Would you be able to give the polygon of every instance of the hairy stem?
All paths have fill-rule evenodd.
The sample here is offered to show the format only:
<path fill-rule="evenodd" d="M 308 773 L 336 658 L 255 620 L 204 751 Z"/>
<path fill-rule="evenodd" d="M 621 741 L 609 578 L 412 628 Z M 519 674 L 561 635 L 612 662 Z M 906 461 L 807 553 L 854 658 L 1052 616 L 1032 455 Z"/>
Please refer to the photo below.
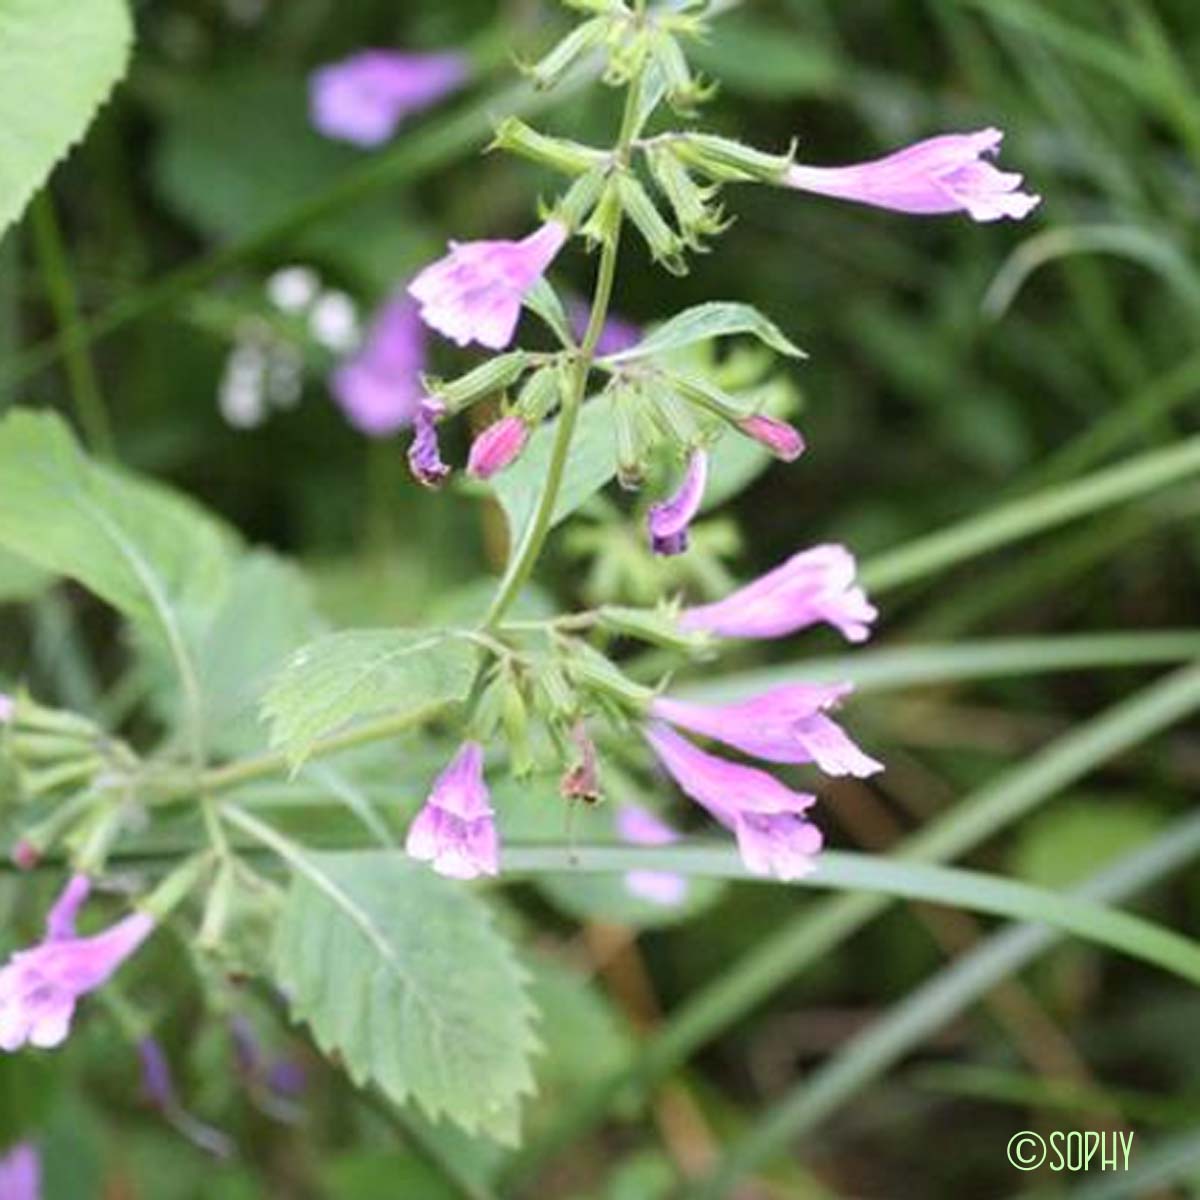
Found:
<path fill-rule="evenodd" d="M 580 409 L 583 403 L 598 344 L 608 315 L 618 259 L 622 220 L 618 215 L 616 227 L 602 249 L 588 325 L 574 361 L 574 370 L 567 393 L 563 400 L 545 483 L 536 508 L 514 552 L 481 627 L 488 632 L 495 630 L 529 579 L 543 548 L 551 526 Z M 628 88 L 622 122 L 614 157 L 618 169 L 625 169 L 638 129 L 642 91 L 640 77 L 635 77 Z"/>

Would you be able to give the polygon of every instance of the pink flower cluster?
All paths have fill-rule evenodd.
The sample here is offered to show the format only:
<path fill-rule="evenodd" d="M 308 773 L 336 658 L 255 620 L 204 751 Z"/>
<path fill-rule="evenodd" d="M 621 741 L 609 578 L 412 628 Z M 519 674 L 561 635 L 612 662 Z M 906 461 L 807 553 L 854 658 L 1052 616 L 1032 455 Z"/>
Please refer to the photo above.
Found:
<path fill-rule="evenodd" d="M 748 870 L 790 880 L 805 875 L 821 845 L 821 833 L 805 816 L 817 797 L 787 787 L 768 772 L 703 751 L 677 730 L 715 740 L 750 757 L 774 764 L 812 764 L 829 776 L 868 777 L 884 768 L 863 752 L 829 714 L 853 690 L 849 683 L 815 684 L 798 682 L 777 687 L 745 700 L 710 706 L 660 695 L 648 704 L 644 735 L 659 760 L 688 796 L 734 833 Z M 724 637 L 777 637 L 820 623 L 830 623 L 852 641 L 865 638 L 877 613 L 855 582 L 855 561 L 842 546 L 822 546 L 797 554 L 766 575 L 715 604 L 686 609 L 679 618 L 683 628 Z M 463 879 L 499 873 L 499 840 L 483 771 L 483 747 L 468 741 L 435 783 L 428 800 L 408 831 L 407 852 L 448 876 Z M 643 845 L 663 845 L 674 839 L 674 833 L 650 813 L 621 811 L 617 828 L 624 840 Z M 634 893 L 663 904 L 681 888 L 669 872 L 633 872 L 626 882 Z"/>

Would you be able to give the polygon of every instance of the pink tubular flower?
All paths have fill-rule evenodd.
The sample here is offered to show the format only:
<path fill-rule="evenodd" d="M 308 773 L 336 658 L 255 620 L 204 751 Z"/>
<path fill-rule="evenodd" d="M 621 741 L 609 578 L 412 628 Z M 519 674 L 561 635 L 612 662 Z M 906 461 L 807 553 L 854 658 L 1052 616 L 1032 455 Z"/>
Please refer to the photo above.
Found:
<path fill-rule="evenodd" d="M 426 357 L 426 332 L 416 305 L 404 291 L 391 296 L 374 319 L 362 347 L 334 371 L 330 383 L 335 398 L 351 424 L 362 433 L 374 437 L 387 436 L 412 423 L 423 395 L 421 376 Z"/>
<path fill-rule="evenodd" d="M 519 417 L 511 415 L 502 418 L 489 426 L 475 438 L 470 449 L 467 468 L 468 473 L 479 479 L 488 479 L 511 464 L 523 450 L 529 434 L 528 425 Z"/>
<path fill-rule="evenodd" d="M 425 323 L 462 347 L 474 341 L 489 349 L 504 349 L 513 338 L 520 315 L 523 297 L 544 273 L 568 239 L 569 231 L 562 221 L 551 219 L 522 241 L 482 241 L 450 244 L 450 253 L 421 271 L 409 286 L 409 294 L 421 303 L 420 314 Z"/>
<path fill-rule="evenodd" d="M 785 462 L 795 461 L 804 451 L 806 447 L 802 435 L 792 426 L 786 422 L 764 415 L 755 415 L 739 422 L 739 428 L 746 434 L 764 446 L 775 456 Z"/>
<path fill-rule="evenodd" d="M 753 757 L 776 763 L 813 763 L 827 775 L 867 777 L 883 769 L 882 764 L 866 755 L 826 713 L 853 689 L 851 684 L 815 684 L 799 683 L 780 686 L 741 702 L 717 705 L 706 705 L 659 697 L 649 705 L 652 716 L 702 736 L 710 737 Z"/>
<path fill-rule="evenodd" d="M 445 410 L 439 401 L 427 398 L 418 405 L 414 421 L 414 436 L 408 452 L 408 463 L 414 478 L 425 487 L 438 488 L 450 473 L 450 468 L 441 459 L 436 427 Z"/>
<path fill-rule="evenodd" d="M 755 875 L 773 875 L 787 882 L 807 875 L 823 843 L 821 831 L 803 815 L 817 800 L 814 795 L 794 792 L 765 771 L 721 759 L 703 751 L 662 723 L 651 723 L 644 734 L 664 767 L 684 791 L 735 834 L 744 864 Z"/>
<path fill-rule="evenodd" d="M 647 526 L 653 553 L 663 556 L 674 556 L 685 552 L 689 543 L 689 526 L 702 504 L 707 479 L 709 458 L 705 451 L 697 449 L 692 451 L 684 477 L 676 493 L 666 501 L 651 505 L 647 515 Z"/>
<path fill-rule="evenodd" d="M 999 129 L 991 128 L 967 134 L 950 134 L 927 139 L 878 160 L 843 167 L 825 168 L 797 165 L 791 167 L 784 182 L 793 188 L 911 214 L 932 215 L 965 211 L 977 222 L 991 222 L 1002 218 L 1023 219 L 1040 203 L 1040 197 L 1019 190 L 1024 178 L 1019 174 L 1002 172 L 986 160 L 997 154 L 1004 135 Z"/>
<path fill-rule="evenodd" d="M 8 723 L 12 720 L 15 710 L 15 702 L 12 697 L 4 693 L 0 693 L 0 724 L 4 724 Z"/>
<path fill-rule="evenodd" d="M 436 780 L 426 803 L 411 825 L 406 842 L 406 850 L 411 857 L 430 863 L 439 874 L 458 879 L 470 879 L 482 874 L 494 876 L 498 873 L 498 840 L 489 793 L 483 778 L 483 746 L 470 740 L 464 744 L 456 756 Z"/>
<path fill-rule="evenodd" d="M 0 1160 L 0 1197 L 4 1200 L 41 1200 L 41 1161 L 39 1153 L 33 1145 L 27 1142 L 16 1143 Z"/>
<path fill-rule="evenodd" d="M 640 869 L 626 873 L 624 881 L 627 890 L 636 897 L 664 907 L 676 907 L 685 900 L 689 885 L 685 877 L 673 872 Z M 632 804 L 619 810 L 616 820 L 617 830 L 622 839 L 631 844 L 645 846 L 659 846 L 671 844 L 679 840 L 679 835 L 651 811 Z"/>
<path fill-rule="evenodd" d="M 424 109 L 463 84 L 468 74 L 466 61 L 456 53 L 412 54 L 377 49 L 361 51 L 341 61 L 318 68 L 310 78 L 310 113 L 313 126 L 326 136 L 368 148 L 386 141 L 406 116 Z"/>
<path fill-rule="evenodd" d="M 680 617 L 680 627 L 693 632 L 707 632 L 718 636 L 756 639 L 780 637 L 824 621 L 838 629 L 851 642 L 862 642 L 869 636 L 870 625 L 878 615 L 861 588 L 854 585 L 857 564 L 846 547 L 829 543 L 796 554 L 776 568 L 718 602 L 684 610 Z"/>
<path fill-rule="evenodd" d="M 82 938 L 75 933 L 75 919 L 91 888 L 87 878 L 78 874 L 71 879 L 47 917 L 45 938 L 38 945 L 15 953 L 0 972 L 0 1049 L 12 1051 L 27 1043 L 40 1047 L 54 1047 L 65 1041 L 78 998 L 103 984 L 153 931 L 154 921 L 147 913 L 133 913 L 97 935 Z"/>

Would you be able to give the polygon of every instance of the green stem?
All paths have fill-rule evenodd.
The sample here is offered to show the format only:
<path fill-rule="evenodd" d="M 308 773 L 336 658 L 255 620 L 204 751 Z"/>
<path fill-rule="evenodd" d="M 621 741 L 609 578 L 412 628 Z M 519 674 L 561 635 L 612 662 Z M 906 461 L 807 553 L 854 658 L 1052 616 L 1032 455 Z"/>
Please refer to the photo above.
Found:
<path fill-rule="evenodd" d="M 51 195 L 45 188 L 35 200 L 32 209 L 32 225 L 40 268 L 59 329 L 65 356 L 65 364 L 76 414 L 90 447 L 103 457 L 114 458 L 114 442 L 111 423 L 88 350 L 75 285 Z"/>
<path fill-rule="evenodd" d="M 562 404 L 546 479 L 535 510 L 508 565 L 482 626 L 486 632 L 495 630 L 528 581 L 543 548 L 551 526 L 579 413 L 610 305 L 619 251 L 622 218 L 619 213 L 613 232 L 603 245 L 587 329 L 575 357 L 571 383 Z M 638 131 L 641 99 L 641 79 L 639 75 L 633 79 L 628 88 L 619 136 L 614 155 L 618 171 L 627 166 L 632 145 Z"/>

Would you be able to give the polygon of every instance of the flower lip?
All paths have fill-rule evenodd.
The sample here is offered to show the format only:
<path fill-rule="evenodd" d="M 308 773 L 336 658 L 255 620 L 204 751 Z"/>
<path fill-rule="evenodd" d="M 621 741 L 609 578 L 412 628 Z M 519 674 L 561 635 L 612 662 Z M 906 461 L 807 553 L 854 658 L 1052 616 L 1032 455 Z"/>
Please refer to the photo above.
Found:
<path fill-rule="evenodd" d="M 1023 219 L 1040 203 L 1040 196 L 1020 191 L 1024 178 L 1019 174 L 998 170 L 989 160 L 997 154 L 1004 135 L 1000 129 L 990 128 L 971 133 L 941 135 L 910 145 L 880 159 L 838 167 L 816 167 L 797 164 L 790 167 L 784 182 L 793 188 L 916 215 L 937 215 L 963 211 L 980 223 L 1004 218 Z"/>
<path fill-rule="evenodd" d="M 702 449 L 694 449 L 690 455 L 684 477 L 675 493 L 665 501 L 652 504 L 647 513 L 647 524 L 652 550 L 660 556 L 673 556 L 685 552 L 689 544 L 689 525 L 701 508 L 707 481 L 709 461 L 708 454 Z"/>
<path fill-rule="evenodd" d="M 710 737 L 754 757 L 776 763 L 813 763 L 828 775 L 866 777 L 884 769 L 882 764 L 865 754 L 826 713 L 853 689 L 850 684 L 794 684 L 782 685 L 739 702 L 711 705 L 682 701 L 663 696 L 655 699 L 649 708 L 652 715 L 694 733 Z"/>
<path fill-rule="evenodd" d="M 406 851 L 412 858 L 430 863 L 435 871 L 447 877 L 465 880 L 482 875 L 497 875 L 499 868 L 499 844 L 488 790 L 483 777 L 483 747 L 477 742 L 467 741 L 435 781 L 425 805 L 411 824 L 406 841 Z"/>
<path fill-rule="evenodd" d="M 414 436 L 408 452 L 408 461 L 411 473 L 420 484 L 431 489 L 437 489 L 450 474 L 450 468 L 441 458 L 436 426 L 445 410 L 440 401 L 426 397 L 418 406 L 414 421 Z"/>
<path fill-rule="evenodd" d="M 745 638 L 773 638 L 783 636 L 822 622 L 833 625 L 851 642 L 865 641 L 878 614 L 860 587 L 855 586 L 856 560 L 843 545 L 825 544 L 797 553 L 767 573 L 717 602 L 683 610 L 678 621 L 682 629 L 692 632 L 706 632 L 717 636 Z"/>
<path fill-rule="evenodd" d="M 421 317 L 425 323 L 462 347 L 474 342 L 493 350 L 505 349 L 512 340 L 520 317 L 523 298 L 544 273 L 568 239 L 569 231 L 564 222 L 552 218 L 522 241 L 451 242 L 449 254 L 424 268 L 407 287 L 410 295 L 421 304 Z"/>

